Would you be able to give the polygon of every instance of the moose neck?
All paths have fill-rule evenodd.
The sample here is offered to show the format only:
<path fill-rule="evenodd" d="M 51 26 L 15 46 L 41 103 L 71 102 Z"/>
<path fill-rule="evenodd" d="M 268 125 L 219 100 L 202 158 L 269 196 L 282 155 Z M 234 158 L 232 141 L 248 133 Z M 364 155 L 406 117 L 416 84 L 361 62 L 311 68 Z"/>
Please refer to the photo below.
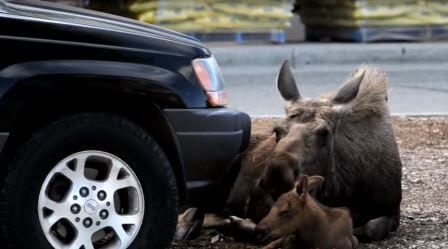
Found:
<path fill-rule="evenodd" d="M 318 166 L 319 164 L 318 168 L 322 171 L 318 173 L 325 178 L 329 178 L 333 177 L 334 174 L 337 174 L 336 169 L 334 153 L 334 145 L 333 138 L 332 140 L 326 147 L 318 151 L 316 162 Z"/>
<path fill-rule="evenodd" d="M 303 214 L 304 218 L 300 227 L 296 235 L 308 244 L 315 241 L 319 241 L 325 233 L 324 229 L 327 225 L 328 221 L 328 215 L 325 211 L 324 207 L 313 198 L 309 195 Z"/>

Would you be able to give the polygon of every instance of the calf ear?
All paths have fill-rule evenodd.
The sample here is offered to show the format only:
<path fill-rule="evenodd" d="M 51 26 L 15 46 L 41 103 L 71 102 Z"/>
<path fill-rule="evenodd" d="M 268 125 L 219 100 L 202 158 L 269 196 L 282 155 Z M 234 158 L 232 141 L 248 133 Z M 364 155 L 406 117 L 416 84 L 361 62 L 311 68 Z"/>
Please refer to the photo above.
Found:
<path fill-rule="evenodd" d="M 298 180 L 295 187 L 296 192 L 300 197 L 303 194 L 308 192 L 308 176 L 306 175 L 301 175 Z"/>
<path fill-rule="evenodd" d="M 361 82 L 362 82 L 364 75 L 364 71 L 360 71 L 362 72 L 355 73 L 355 75 L 346 83 L 341 87 L 334 99 L 335 104 L 336 103 L 341 104 L 347 103 L 351 101 L 357 96 Z"/>
<path fill-rule="evenodd" d="M 277 77 L 277 86 L 280 93 L 282 97 L 285 101 L 292 101 L 296 100 L 300 98 L 300 94 L 296 84 L 296 82 L 290 68 L 289 61 L 285 60 L 281 67 L 280 71 Z"/>
<path fill-rule="evenodd" d="M 320 176 L 312 176 L 308 178 L 308 191 L 310 191 L 319 187 L 320 187 L 324 180 L 324 177 Z"/>
<path fill-rule="evenodd" d="M 296 191 L 299 197 L 299 202 L 301 206 L 304 206 L 307 200 L 308 192 L 308 176 L 304 175 L 302 175 L 299 179 L 298 183 L 296 185 Z"/>

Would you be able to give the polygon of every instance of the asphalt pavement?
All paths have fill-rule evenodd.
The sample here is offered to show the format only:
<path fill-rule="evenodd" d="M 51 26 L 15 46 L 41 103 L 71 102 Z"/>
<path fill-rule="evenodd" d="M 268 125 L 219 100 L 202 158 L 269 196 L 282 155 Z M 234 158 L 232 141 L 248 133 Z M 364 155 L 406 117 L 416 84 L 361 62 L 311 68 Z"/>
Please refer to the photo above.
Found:
<path fill-rule="evenodd" d="M 379 67 L 386 71 L 389 77 L 390 97 L 389 95 L 391 113 L 398 115 L 448 115 L 448 43 L 388 43 L 360 44 L 342 43 L 338 44 L 330 43 L 305 43 L 301 44 L 277 45 L 253 45 L 207 44 L 220 64 L 226 84 L 225 86 L 230 98 L 230 107 L 244 111 L 253 116 L 275 116 L 284 114 L 282 102 L 274 84 L 277 73 L 284 58 L 290 60 L 302 96 L 311 97 L 316 97 L 323 93 L 337 90 L 352 71 L 362 64 L 371 64 Z"/>

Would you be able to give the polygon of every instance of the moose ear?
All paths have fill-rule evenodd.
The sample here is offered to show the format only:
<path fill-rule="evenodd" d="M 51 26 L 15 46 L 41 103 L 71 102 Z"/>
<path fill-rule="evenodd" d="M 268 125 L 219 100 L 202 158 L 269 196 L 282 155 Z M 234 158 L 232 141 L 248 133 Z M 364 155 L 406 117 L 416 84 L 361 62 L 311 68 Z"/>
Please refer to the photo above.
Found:
<path fill-rule="evenodd" d="M 361 82 L 362 82 L 364 75 L 364 70 L 362 71 L 357 73 L 346 83 L 341 87 L 336 96 L 334 99 L 335 104 L 336 103 L 341 104 L 347 103 L 351 101 L 357 96 Z"/>
<path fill-rule="evenodd" d="M 320 176 L 312 176 L 308 178 L 308 191 L 315 189 L 321 186 L 321 185 L 324 181 L 324 177 Z"/>
<path fill-rule="evenodd" d="M 282 97 L 285 101 L 293 101 L 299 99 L 300 99 L 300 94 L 296 84 L 296 82 L 290 68 L 289 61 L 285 60 L 281 67 L 280 71 L 277 77 L 277 86 L 280 93 Z"/>

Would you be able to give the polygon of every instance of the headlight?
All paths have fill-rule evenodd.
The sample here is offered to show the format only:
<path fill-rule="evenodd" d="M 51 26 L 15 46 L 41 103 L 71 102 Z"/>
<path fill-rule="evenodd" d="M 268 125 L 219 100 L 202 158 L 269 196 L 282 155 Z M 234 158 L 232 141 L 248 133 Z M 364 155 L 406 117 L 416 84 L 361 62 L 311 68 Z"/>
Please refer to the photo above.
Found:
<path fill-rule="evenodd" d="M 193 68 L 196 75 L 202 87 L 206 93 L 208 103 L 212 106 L 224 106 L 228 104 L 228 99 L 227 94 L 224 90 L 223 79 L 221 72 L 217 63 L 214 57 L 210 57 L 208 58 L 202 58 L 194 59 L 192 63 Z"/>

